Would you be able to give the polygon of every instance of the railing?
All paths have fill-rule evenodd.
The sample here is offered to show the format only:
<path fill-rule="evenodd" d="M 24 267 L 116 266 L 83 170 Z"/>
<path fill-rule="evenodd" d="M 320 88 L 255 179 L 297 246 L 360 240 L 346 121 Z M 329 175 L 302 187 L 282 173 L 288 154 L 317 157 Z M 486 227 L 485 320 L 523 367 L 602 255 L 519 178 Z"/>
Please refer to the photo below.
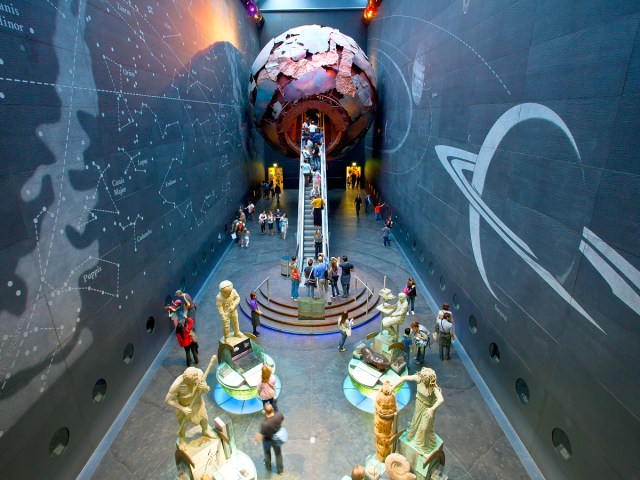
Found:
<path fill-rule="evenodd" d="M 364 282 L 355 275 L 354 274 L 355 282 L 355 288 L 354 293 L 357 298 L 358 282 L 362 284 L 365 289 L 369 292 L 366 296 L 366 305 L 365 314 L 368 314 L 369 308 L 369 302 L 370 298 L 374 295 L 374 292 L 369 288 L 367 283 L 365 282 Z"/>
<path fill-rule="evenodd" d="M 302 165 L 304 162 L 302 139 L 301 141 L 300 165 L 299 174 L 299 189 L 298 208 L 297 231 L 297 259 L 298 269 L 301 273 L 304 259 L 304 227 L 305 205 L 305 178 L 302 171 Z"/>
<path fill-rule="evenodd" d="M 326 144 L 326 138 L 323 131 L 323 141 L 320 150 L 320 157 L 321 163 L 320 167 L 321 183 L 321 196 L 324 202 L 324 208 L 322 212 L 322 227 L 323 249 L 323 254 L 325 259 L 330 259 L 329 246 L 328 216 L 329 212 L 327 192 L 326 163 L 326 152 L 325 148 Z M 322 119 L 322 123 L 324 126 L 323 117 Z"/>
<path fill-rule="evenodd" d="M 270 288 L 269 283 L 270 277 L 268 277 L 260 283 L 252 292 L 258 292 L 258 291 L 261 287 L 266 281 L 267 291 L 267 299 L 270 303 Z"/>

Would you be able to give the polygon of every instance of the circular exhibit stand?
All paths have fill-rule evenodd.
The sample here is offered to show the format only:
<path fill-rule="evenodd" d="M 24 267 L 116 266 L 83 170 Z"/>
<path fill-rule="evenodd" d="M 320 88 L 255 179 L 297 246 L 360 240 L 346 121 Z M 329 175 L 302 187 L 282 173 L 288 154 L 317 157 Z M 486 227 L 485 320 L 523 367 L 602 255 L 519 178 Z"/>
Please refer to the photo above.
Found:
<path fill-rule="evenodd" d="M 263 404 L 261 399 L 256 395 L 247 399 L 236 398 L 230 395 L 225 387 L 219 382 L 215 386 L 213 394 L 215 402 L 224 410 L 230 413 L 237 414 L 248 414 L 263 410 Z M 275 390 L 276 392 L 276 399 L 279 398 L 281 390 L 281 382 L 278 376 L 274 375 L 276 382 Z"/>
<path fill-rule="evenodd" d="M 401 376 L 409 375 L 407 367 L 399 375 L 390 369 L 385 372 L 380 372 L 367 365 L 359 359 L 352 358 L 348 367 L 348 374 L 343 383 L 343 391 L 347 399 L 351 404 L 364 411 L 374 413 L 374 399 L 380 389 L 386 380 L 394 385 Z M 410 390 L 406 382 L 402 382 L 395 390 L 399 411 L 410 401 Z"/>

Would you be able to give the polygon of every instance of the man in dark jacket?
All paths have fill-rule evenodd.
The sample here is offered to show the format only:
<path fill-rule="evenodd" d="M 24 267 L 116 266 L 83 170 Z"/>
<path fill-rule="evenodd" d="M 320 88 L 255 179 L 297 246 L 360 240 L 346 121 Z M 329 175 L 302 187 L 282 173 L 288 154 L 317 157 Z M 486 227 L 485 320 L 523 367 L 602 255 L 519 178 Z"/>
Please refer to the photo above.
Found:
<path fill-rule="evenodd" d="M 273 406 L 268 403 L 264 405 L 264 411 L 265 418 L 261 424 L 260 431 L 256 436 L 257 439 L 262 441 L 264 456 L 264 463 L 267 470 L 271 470 L 271 449 L 273 448 L 275 456 L 277 470 L 279 474 L 283 474 L 283 462 L 281 450 L 281 446 L 277 444 L 272 437 L 280 428 L 284 420 L 284 415 L 280 412 L 274 412 Z"/>

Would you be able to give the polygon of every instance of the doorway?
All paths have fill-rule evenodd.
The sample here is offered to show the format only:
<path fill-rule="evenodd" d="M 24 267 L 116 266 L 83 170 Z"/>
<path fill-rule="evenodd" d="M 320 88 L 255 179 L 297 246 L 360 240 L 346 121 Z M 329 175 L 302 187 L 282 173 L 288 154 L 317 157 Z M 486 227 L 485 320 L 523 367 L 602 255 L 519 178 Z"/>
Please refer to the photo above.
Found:
<path fill-rule="evenodd" d="M 359 189 L 361 184 L 361 167 L 353 165 L 346 168 L 346 189 L 352 188 L 353 189 Z"/>
<path fill-rule="evenodd" d="M 284 188 L 283 183 L 283 167 L 268 167 L 268 180 L 269 182 L 273 181 L 273 186 L 279 185 L 281 192 Z"/>

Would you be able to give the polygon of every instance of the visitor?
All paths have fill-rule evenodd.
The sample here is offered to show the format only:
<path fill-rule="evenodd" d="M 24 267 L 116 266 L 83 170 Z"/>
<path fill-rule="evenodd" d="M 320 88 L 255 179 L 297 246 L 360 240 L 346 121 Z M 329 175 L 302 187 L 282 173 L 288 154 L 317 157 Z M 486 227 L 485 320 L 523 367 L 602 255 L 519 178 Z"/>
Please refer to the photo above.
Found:
<path fill-rule="evenodd" d="M 379 202 L 376 206 L 374 210 L 374 220 L 378 220 L 381 218 L 381 214 L 382 208 L 385 204 Z"/>
<path fill-rule="evenodd" d="M 260 317 L 262 313 L 259 307 L 257 299 L 257 294 L 255 291 L 250 293 L 250 298 L 249 303 L 251 314 L 251 321 L 253 329 L 253 335 L 258 336 L 261 334 L 257 330 L 258 326 L 260 326 Z"/>
<path fill-rule="evenodd" d="M 287 231 L 288 227 L 288 219 L 286 213 L 287 212 L 284 212 L 280 220 L 281 231 L 281 235 L 283 240 L 286 240 Z"/>
<path fill-rule="evenodd" d="M 424 360 L 425 350 L 427 346 L 430 346 L 430 334 L 427 328 L 415 321 L 416 322 L 411 323 L 411 333 L 413 337 L 414 343 L 414 349 L 416 353 L 416 364 L 422 364 Z"/>
<path fill-rule="evenodd" d="M 265 235 L 266 226 L 267 216 L 264 210 L 259 214 L 259 215 L 258 219 L 261 230 L 261 235 Z"/>
<path fill-rule="evenodd" d="M 279 234 L 281 233 L 281 221 L 282 213 L 280 209 L 278 208 L 277 208 L 275 213 L 274 214 L 274 222 L 276 226 L 276 228 Z"/>
<path fill-rule="evenodd" d="M 407 356 L 407 367 L 409 362 L 411 352 L 413 349 L 413 339 L 411 335 L 411 328 L 405 328 L 404 334 L 403 337 L 403 343 Z"/>
<path fill-rule="evenodd" d="M 452 316 L 450 312 L 444 312 L 443 318 L 436 320 L 436 330 L 438 339 L 440 360 L 450 360 L 450 348 L 453 336 L 453 324 L 451 321 Z"/>
<path fill-rule="evenodd" d="M 294 301 L 298 301 L 299 294 L 300 274 L 297 263 L 297 258 L 294 254 L 291 258 L 289 266 L 290 275 L 291 283 L 291 297 Z"/>
<path fill-rule="evenodd" d="M 368 214 L 371 203 L 371 199 L 370 194 L 367 193 L 365 197 L 365 214 Z"/>
<path fill-rule="evenodd" d="M 318 261 L 318 265 L 315 266 L 314 271 L 314 276 L 317 280 L 320 292 L 320 296 L 324 298 L 329 306 L 331 303 L 331 298 L 329 294 L 329 279 L 328 281 L 329 265 L 328 260 L 324 258 L 324 256 L 321 252 L 317 257 Z"/>
<path fill-rule="evenodd" d="M 331 265 L 329 274 L 329 278 L 331 286 L 331 297 L 335 298 L 341 295 L 338 287 L 339 274 L 338 259 L 332 256 L 331 261 Z"/>
<path fill-rule="evenodd" d="M 272 212 L 270 210 L 267 214 L 267 219 L 266 219 L 270 234 L 272 236 L 274 235 L 273 231 L 274 221 L 274 216 Z"/>
<path fill-rule="evenodd" d="M 384 247 L 389 246 L 391 246 L 389 236 L 390 238 L 390 228 L 386 225 L 382 228 L 383 236 L 383 245 Z"/>
<path fill-rule="evenodd" d="M 255 205 L 254 206 L 253 202 L 250 201 L 248 206 L 244 208 L 246 209 L 250 220 L 250 221 L 254 221 Z"/>
<path fill-rule="evenodd" d="M 274 189 L 275 197 L 278 204 L 280 201 L 281 188 L 279 183 L 275 185 Z"/>
<path fill-rule="evenodd" d="M 243 224 L 246 223 L 246 215 L 243 208 L 241 208 L 238 210 L 238 214 L 239 222 L 240 220 Z"/>
<path fill-rule="evenodd" d="M 315 298 L 315 289 L 317 283 L 313 273 L 313 259 L 307 259 L 307 265 L 304 269 L 305 283 L 306 288 L 307 286 L 307 297 L 311 298 Z"/>
<path fill-rule="evenodd" d="M 414 277 L 409 277 L 406 285 L 404 289 L 404 292 L 408 300 L 410 310 L 412 315 L 415 315 L 414 307 L 415 303 L 415 299 L 417 295 L 417 287 L 413 278 Z"/>
<path fill-rule="evenodd" d="M 276 442 L 272 438 L 281 427 L 284 420 L 284 415 L 280 412 L 275 412 L 271 404 L 266 404 L 263 410 L 265 417 L 260 427 L 260 432 L 256 435 L 256 439 L 262 442 L 264 457 L 263 461 L 267 470 L 271 470 L 271 449 L 273 449 L 278 473 L 282 474 L 284 470 L 283 465 L 283 461 L 280 443 Z"/>
<path fill-rule="evenodd" d="M 194 325 L 193 329 L 195 330 L 195 315 L 196 305 L 193 301 L 191 296 L 187 293 L 180 290 L 176 290 L 175 294 L 181 301 L 181 310 L 179 314 L 181 318 L 180 320 L 186 319 L 188 316 L 194 320 Z"/>
<path fill-rule="evenodd" d="M 313 209 L 312 211 L 313 215 L 314 227 L 322 227 L 322 211 L 326 203 L 321 197 L 316 197 L 318 198 L 313 199 L 310 203 Z"/>
<path fill-rule="evenodd" d="M 350 280 L 350 275 L 353 270 L 354 272 L 354 267 L 352 263 L 348 261 L 348 257 L 346 255 L 342 257 L 342 262 L 338 265 L 342 269 L 341 282 L 343 293 L 342 298 L 349 298 Z"/>
<path fill-rule="evenodd" d="M 314 248 L 315 252 L 314 257 L 316 260 L 319 256 L 320 252 L 324 251 L 323 250 L 323 237 L 321 232 L 320 229 L 316 229 L 313 239 L 314 243 Z"/>
<path fill-rule="evenodd" d="M 310 184 L 311 174 L 311 167 L 307 161 L 304 161 L 301 165 L 301 171 L 305 178 L 305 186 L 307 186 Z"/>
<path fill-rule="evenodd" d="M 274 412 L 278 412 L 278 408 L 276 398 L 276 392 L 275 388 L 276 384 L 276 380 L 271 369 L 267 364 L 263 364 L 262 367 L 261 378 L 261 382 L 258 384 L 257 389 L 259 396 L 262 401 L 264 407 L 269 403 L 273 408 Z"/>
<path fill-rule="evenodd" d="M 356 211 L 356 215 L 359 216 L 359 212 L 361 207 L 362 201 L 361 195 L 359 194 L 358 193 L 354 201 Z"/>
<path fill-rule="evenodd" d="M 178 324 L 175 329 L 175 335 L 180 346 L 184 348 L 187 367 L 190 367 L 192 363 L 192 355 L 194 364 L 199 364 L 197 342 L 192 336 L 192 331 L 194 322 L 192 318 L 187 318 L 186 321 Z"/>
<path fill-rule="evenodd" d="M 245 226 L 243 238 L 245 248 L 248 248 L 249 244 L 250 234 L 250 232 Z"/>
<path fill-rule="evenodd" d="M 339 351 L 344 353 L 345 349 L 344 346 L 346 342 L 347 337 L 351 335 L 351 330 L 353 326 L 353 319 L 348 319 L 348 312 L 344 311 L 341 315 L 340 320 L 339 318 L 338 325 L 340 330 L 341 336 L 341 340 L 339 344 Z"/>

